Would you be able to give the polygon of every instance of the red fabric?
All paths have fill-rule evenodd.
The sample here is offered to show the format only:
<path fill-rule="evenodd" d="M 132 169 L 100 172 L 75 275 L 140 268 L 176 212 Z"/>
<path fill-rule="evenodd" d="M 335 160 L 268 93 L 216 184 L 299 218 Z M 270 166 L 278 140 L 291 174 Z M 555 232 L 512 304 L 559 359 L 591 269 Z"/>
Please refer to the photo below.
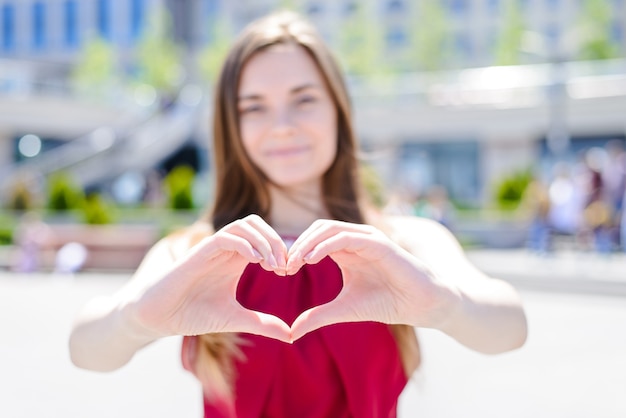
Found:
<path fill-rule="evenodd" d="M 331 325 L 306 335 L 292 345 L 256 335 L 241 334 L 250 344 L 241 346 L 247 360 L 237 363 L 237 379 L 235 383 L 235 409 L 237 418 L 276 417 L 330 417 L 387 418 L 396 416 L 397 399 L 407 382 L 395 340 L 387 324 L 363 322 Z M 311 307 L 331 301 L 339 292 L 343 284 L 339 267 L 328 257 L 315 265 L 306 265 L 293 277 L 280 277 L 264 270 L 257 264 L 250 264 L 242 275 L 236 297 L 242 305 L 248 308 L 276 315 L 290 325 L 300 313 Z M 231 417 L 222 404 L 212 404 L 205 399 L 205 417 Z M 194 337 L 185 337 L 183 345 L 183 364 L 188 368 L 194 356 Z"/>

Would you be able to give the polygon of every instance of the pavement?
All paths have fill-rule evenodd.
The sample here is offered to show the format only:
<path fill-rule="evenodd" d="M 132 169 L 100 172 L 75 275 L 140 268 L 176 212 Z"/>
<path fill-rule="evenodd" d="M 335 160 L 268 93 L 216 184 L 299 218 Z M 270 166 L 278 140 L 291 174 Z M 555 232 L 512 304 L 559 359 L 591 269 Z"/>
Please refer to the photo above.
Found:
<path fill-rule="evenodd" d="M 489 275 L 507 280 L 520 290 L 529 321 L 529 339 L 522 349 L 496 356 L 487 356 L 469 350 L 439 331 L 419 329 L 425 365 L 414 377 L 400 398 L 399 417 L 476 418 L 560 418 L 585 418 L 589 417 L 620 418 L 626 416 L 626 356 L 626 302 L 626 254 L 601 255 L 593 253 L 562 251 L 546 255 L 537 255 L 522 249 L 510 250 L 474 249 L 467 252 L 469 259 Z M 166 338 L 147 347 L 127 365 L 113 373 L 96 373 L 78 369 L 70 363 L 67 340 L 73 319 L 83 303 L 95 296 L 112 293 L 129 279 L 130 272 L 87 272 L 76 275 L 46 274 L 19 274 L 0 270 L 0 417 L 25 418 L 40 416 L 68 418 L 142 417 L 201 417 L 201 392 L 196 380 L 181 367 L 179 359 L 180 338 Z"/>
<path fill-rule="evenodd" d="M 543 254 L 538 254 L 525 249 L 474 249 L 466 251 L 468 258 L 479 268 L 491 276 L 503 279 L 520 288 L 545 291 L 622 296 L 626 296 L 626 252 L 616 252 L 605 254 L 588 251 L 562 250 Z"/>

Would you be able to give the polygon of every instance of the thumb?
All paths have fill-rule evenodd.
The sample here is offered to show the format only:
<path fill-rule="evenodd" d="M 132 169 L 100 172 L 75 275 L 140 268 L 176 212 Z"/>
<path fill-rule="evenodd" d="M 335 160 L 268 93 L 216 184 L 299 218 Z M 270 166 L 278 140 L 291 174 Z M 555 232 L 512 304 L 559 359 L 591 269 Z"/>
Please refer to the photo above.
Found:
<path fill-rule="evenodd" d="M 237 331 L 268 337 L 288 343 L 292 343 L 291 329 L 284 321 L 273 315 L 241 308 L 240 323 Z"/>
<path fill-rule="evenodd" d="M 291 327 L 291 332 L 292 340 L 295 341 L 308 333 L 328 325 L 347 322 L 354 322 L 358 320 L 350 314 L 350 310 L 343 304 L 339 303 L 335 300 L 328 303 L 311 308 L 301 314 L 294 322 Z"/>

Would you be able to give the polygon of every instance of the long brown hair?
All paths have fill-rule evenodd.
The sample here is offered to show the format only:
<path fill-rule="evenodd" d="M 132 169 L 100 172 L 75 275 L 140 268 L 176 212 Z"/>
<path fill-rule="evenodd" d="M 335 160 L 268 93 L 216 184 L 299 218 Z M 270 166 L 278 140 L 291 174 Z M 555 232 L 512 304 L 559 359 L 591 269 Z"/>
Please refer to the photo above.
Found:
<path fill-rule="evenodd" d="M 366 223 L 358 174 L 358 166 L 355 136 L 351 121 L 351 106 L 347 89 L 339 65 L 313 26 L 293 12 L 278 12 L 251 23 L 236 40 L 227 57 L 220 74 L 215 92 L 213 130 L 213 155 L 216 186 L 214 206 L 204 219 L 216 230 L 235 220 L 254 213 L 266 219 L 271 205 L 268 188 L 269 180 L 251 161 L 244 150 L 240 136 L 238 106 L 238 94 L 240 77 L 243 69 L 252 56 L 274 45 L 283 44 L 295 44 L 305 49 L 316 64 L 326 84 L 337 110 L 337 151 L 335 159 L 323 178 L 323 202 L 328 212 L 333 219 L 357 223 Z M 232 395 L 233 357 L 237 355 L 237 337 L 230 334 L 209 334 L 200 337 L 196 359 L 195 372 L 203 383 L 206 395 Z M 393 325 L 392 330 L 398 344 L 406 373 L 410 375 L 419 365 L 420 358 L 419 349 L 413 328 L 405 325 Z"/>

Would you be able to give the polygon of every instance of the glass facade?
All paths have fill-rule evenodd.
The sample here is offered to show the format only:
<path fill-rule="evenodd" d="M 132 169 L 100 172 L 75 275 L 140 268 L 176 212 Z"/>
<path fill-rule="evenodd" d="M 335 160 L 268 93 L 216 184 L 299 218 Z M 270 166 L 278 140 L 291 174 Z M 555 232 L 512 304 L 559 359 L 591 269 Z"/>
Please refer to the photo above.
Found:
<path fill-rule="evenodd" d="M 110 40 L 111 36 L 110 5 L 110 0 L 97 0 L 96 7 L 96 19 L 98 34 L 105 39 Z"/>
<path fill-rule="evenodd" d="M 130 5 L 130 31 L 132 39 L 137 39 L 140 35 L 144 24 L 145 16 L 145 7 L 144 0 L 131 0 Z"/>
<path fill-rule="evenodd" d="M 64 25 L 64 42 L 66 46 L 70 47 L 74 47 L 79 44 L 78 27 L 78 21 L 77 4 L 76 0 L 66 0 L 63 5 Z"/>
<path fill-rule="evenodd" d="M 32 44 L 34 49 L 39 50 L 43 49 L 46 45 L 46 5 L 42 2 L 35 2 L 32 6 Z"/>
<path fill-rule="evenodd" d="M 15 48 L 15 10 L 13 5 L 9 4 L 4 4 L 1 9 L 1 19 L 2 25 L 1 29 L 2 41 L 2 47 L 5 52 L 12 52 Z"/>

